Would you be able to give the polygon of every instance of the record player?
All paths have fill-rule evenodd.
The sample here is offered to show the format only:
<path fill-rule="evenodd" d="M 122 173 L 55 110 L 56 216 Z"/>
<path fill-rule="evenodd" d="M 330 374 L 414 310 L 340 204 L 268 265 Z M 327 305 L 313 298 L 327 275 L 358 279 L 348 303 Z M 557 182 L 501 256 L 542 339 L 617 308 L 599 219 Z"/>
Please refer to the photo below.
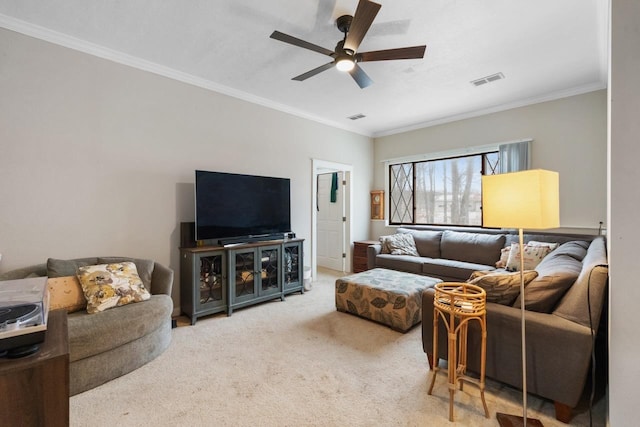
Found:
<path fill-rule="evenodd" d="M 38 350 L 40 343 L 44 341 L 49 307 L 49 295 L 47 285 L 47 277 L 37 277 L 25 279 L 0 281 L 0 356 L 19 357 L 34 353 Z"/>

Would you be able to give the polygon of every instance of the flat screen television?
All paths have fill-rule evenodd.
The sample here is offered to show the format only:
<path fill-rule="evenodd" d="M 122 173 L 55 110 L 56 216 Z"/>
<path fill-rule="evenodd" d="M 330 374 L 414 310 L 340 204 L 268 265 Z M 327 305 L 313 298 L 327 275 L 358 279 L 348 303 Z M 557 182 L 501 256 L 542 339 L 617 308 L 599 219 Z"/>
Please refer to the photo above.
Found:
<path fill-rule="evenodd" d="M 196 240 L 217 240 L 221 242 L 239 242 L 291 232 L 290 199 L 290 180 L 291 179 L 195 170 L 195 209 L 196 213 L 195 224 Z"/>

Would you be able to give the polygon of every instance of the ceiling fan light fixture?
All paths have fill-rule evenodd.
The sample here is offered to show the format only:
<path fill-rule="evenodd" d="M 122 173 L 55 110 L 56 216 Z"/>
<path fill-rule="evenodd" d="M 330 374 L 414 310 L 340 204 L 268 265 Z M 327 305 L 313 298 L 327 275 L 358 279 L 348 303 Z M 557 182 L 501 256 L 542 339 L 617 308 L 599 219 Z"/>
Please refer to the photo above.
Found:
<path fill-rule="evenodd" d="M 336 68 L 340 71 L 346 72 L 350 71 L 354 68 L 355 64 L 354 60 L 350 57 L 346 56 L 345 57 L 339 58 L 336 62 Z"/>
<path fill-rule="evenodd" d="M 341 71 L 347 72 L 352 70 L 354 69 L 352 68 L 356 66 L 356 63 L 351 56 L 350 56 L 346 54 L 345 55 L 341 55 L 336 61 L 336 68 Z"/>

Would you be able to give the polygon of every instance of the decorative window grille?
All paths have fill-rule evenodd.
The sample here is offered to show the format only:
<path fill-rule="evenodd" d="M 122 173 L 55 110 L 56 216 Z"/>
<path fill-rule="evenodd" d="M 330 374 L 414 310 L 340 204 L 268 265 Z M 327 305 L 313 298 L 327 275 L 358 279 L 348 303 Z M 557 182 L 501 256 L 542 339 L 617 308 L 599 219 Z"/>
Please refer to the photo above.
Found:
<path fill-rule="evenodd" d="M 390 222 L 393 224 L 402 224 L 413 223 L 413 163 L 405 163 L 390 166 Z"/>
<path fill-rule="evenodd" d="M 389 166 L 389 178 L 390 225 L 445 225 L 482 226 L 481 193 L 481 176 L 499 173 L 500 155 L 498 151 L 434 160 L 393 164 Z"/>

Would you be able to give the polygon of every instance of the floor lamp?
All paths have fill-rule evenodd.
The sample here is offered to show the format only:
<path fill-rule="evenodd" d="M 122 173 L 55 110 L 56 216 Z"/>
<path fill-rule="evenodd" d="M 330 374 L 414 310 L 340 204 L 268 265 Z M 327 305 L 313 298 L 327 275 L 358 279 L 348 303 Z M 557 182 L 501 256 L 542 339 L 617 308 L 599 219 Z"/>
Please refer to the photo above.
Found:
<path fill-rule="evenodd" d="M 523 270 L 524 270 L 523 229 L 546 229 L 559 227 L 559 176 L 557 172 L 542 170 L 526 170 L 526 171 L 507 173 L 482 177 L 482 203 L 483 227 L 515 228 L 519 230 L 520 266 L 521 322 L 523 413 L 522 417 L 500 413 L 496 414 L 501 427 L 514 426 L 543 426 L 538 419 L 527 418 L 526 344 L 525 325 L 525 292 Z"/>

